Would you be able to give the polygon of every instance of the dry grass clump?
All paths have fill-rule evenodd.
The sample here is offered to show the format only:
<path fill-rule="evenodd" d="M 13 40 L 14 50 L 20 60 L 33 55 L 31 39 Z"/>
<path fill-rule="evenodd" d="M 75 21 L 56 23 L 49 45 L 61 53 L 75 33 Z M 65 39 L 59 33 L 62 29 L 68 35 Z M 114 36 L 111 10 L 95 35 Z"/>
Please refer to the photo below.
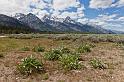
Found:
<path fill-rule="evenodd" d="M 4 54 L 2 53 L 0 53 L 0 58 L 3 58 L 4 56 Z"/>

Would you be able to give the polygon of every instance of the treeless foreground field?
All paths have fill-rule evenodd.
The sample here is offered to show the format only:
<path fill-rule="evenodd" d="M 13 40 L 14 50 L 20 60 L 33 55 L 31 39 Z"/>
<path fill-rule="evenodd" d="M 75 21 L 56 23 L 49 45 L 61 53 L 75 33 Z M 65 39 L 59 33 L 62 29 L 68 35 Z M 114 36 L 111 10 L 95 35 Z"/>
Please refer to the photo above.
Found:
<path fill-rule="evenodd" d="M 27 35 L 6 35 L 9 37 L 1 37 L 0 40 L 0 82 L 124 82 L 124 36 L 122 35 L 92 35 L 85 34 L 87 35 L 81 34 L 42 34 L 32 35 L 34 34 L 31 34 Z M 35 67 L 36 63 L 32 65 L 30 62 L 31 67 L 28 68 L 32 70 L 33 71 L 25 71 L 25 69 L 20 68 L 20 70 L 18 69 L 19 65 L 23 63 L 22 60 L 23 59 L 29 57 L 33 57 L 41 64 L 42 61 L 42 70 L 36 70 L 39 68 Z M 23 67 L 26 67 L 25 63 Z M 74 62 L 72 61 L 75 60 Z"/>

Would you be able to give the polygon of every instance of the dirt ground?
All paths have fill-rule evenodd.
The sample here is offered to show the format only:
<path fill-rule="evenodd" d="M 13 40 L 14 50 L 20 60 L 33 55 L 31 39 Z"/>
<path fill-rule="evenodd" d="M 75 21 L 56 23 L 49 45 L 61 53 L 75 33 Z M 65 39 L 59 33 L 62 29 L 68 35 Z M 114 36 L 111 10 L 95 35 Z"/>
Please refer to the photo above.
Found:
<path fill-rule="evenodd" d="M 47 50 L 51 49 L 49 48 L 54 48 L 58 46 L 64 45 L 71 48 L 73 51 L 73 48 L 77 45 L 79 45 L 79 42 L 65 41 L 67 40 L 60 41 L 56 41 L 49 39 L 33 39 L 35 40 L 30 39 L 28 40 L 13 40 L 11 44 L 13 43 L 15 45 L 16 43 L 16 47 L 14 46 L 12 50 L 7 50 L 7 52 L 4 50 L 3 49 L 4 57 L 2 58 L 0 58 L 0 82 L 124 82 L 124 50 L 120 48 L 114 43 L 109 42 L 105 42 L 95 43 L 96 47 L 92 48 L 92 51 L 88 53 L 85 53 L 81 54 L 81 62 L 82 62 L 84 66 L 85 67 L 79 70 L 73 70 L 66 72 L 64 72 L 58 68 L 58 64 L 57 61 L 50 61 L 44 60 L 42 56 L 45 53 L 38 53 L 30 51 L 19 51 L 19 48 L 22 47 L 22 43 L 24 46 L 25 44 L 31 46 L 38 44 L 44 45 Z M 31 55 L 32 54 L 37 58 L 43 61 L 45 70 L 46 70 L 45 73 L 30 75 L 32 76 L 24 76 L 19 73 L 16 68 L 17 63 L 19 62 L 24 58 Z M 89 63 L 90 60 L 94 58 L 96 58 L 100 59 L 105 62 L 108 66 L 108 68 L 106 69 L 94 69 Z M 6 45 L 8 46 L 10 44 L 3 44 L 11 41 L 9 40 L 11 39 L 1 39 L 0 41 L 1 49 L 6 47 L 2 45 Z M 47 74 L 48 75 L 47 79 L 44 79 L 45 76 L 43 75 Z M 5 41 L 7 42 L 4 42 Z"/>

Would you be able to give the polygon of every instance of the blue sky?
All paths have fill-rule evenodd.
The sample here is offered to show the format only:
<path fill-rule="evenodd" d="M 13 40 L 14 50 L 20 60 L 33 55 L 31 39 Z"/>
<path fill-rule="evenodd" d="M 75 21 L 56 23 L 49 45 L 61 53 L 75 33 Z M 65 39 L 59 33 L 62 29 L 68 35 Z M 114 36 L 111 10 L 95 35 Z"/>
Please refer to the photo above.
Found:
<path fill-rule="evenodd" d="M 84 24 L 88 23 L 89 24 L 94 25 L 98 25 L 104 28 L 109 29 L 121 31 L 124 31 L 124 0 L 0 0 L 0 8 L 1 14 L 5 14 L 11 16 L 11 15 L 15 15 L 15 13 L 23 13 L 25 14 L 32 13 L 36 15 L 40 18 L 41 18 L 45 15 L 49 15 L 55 17 L 53 16 L 60 18 L 64 18 L 68 16 L 69 16 L 76 21 L 80 22 Z"/>

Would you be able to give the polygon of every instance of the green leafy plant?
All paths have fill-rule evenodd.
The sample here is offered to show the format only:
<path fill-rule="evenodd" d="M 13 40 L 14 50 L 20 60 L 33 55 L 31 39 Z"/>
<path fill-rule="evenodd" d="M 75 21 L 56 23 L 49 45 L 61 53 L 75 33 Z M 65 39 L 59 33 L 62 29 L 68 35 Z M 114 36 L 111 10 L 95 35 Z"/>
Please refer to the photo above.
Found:
<path fill-rule="evenodd" d="M 44 54 L 44 58 L 48 60 L 58 60 L 61 55 L 61 50 L 57 49 L 53 49 L 55 50 L 52 50 Z"/>
<path fill-rule="evenodd" d="M 61 49 L 61 52 L 64 53 L 70 53 L 70 50 L 69 49 L 64 47 L 64 48 Z"/>
<path fill-rule="evenodd" d="M 24 47 L 20 49 L 23 51 L 30 51 L 30 48 L 28 47 Z"/>
<path fill-rule="evenodd" d="M 105 69 L 106 68 L 105 64 L 101 61 L 95 58 L 91 60 L 90 63 L 93 67 L 93 68 L 98 69 L 96 68 L 101 69 Z"/>
<path fill-rule="evenodd" d="M 44 52 L 45 50 L 45 48 L 41 46 L 35 46 L 33 49 L 34 52 Z"/>
<path fill-rule="evenodd" d="M 81 64 L 78 59 L 80 58 L 76 55 L 68 54 L 64 54 L 59 58 L 60 64 L 61 65 L 63 69 L 67 70 L 71 70 L 76 69 L 74 70 L 79 69 L 81 68 Z"/>
<path fill-rule="evenodd" d="M 79 45 L 78 52 L 80 53 L 91 52 L 90 46 L 88 45 L 81 45 L 80 47 Z"/>
<path fill-rule="evenodd" d="M 43 71 L 43 64 L 38 61 L 37 59 L 32 56 L 28 57 L 27 57 L 22 60 L 20 64 L 17 65 L 17 69 L 21 72 L 20 73 L 29 75 L 33 73 L 38 73 L 39 71 Z"/>

